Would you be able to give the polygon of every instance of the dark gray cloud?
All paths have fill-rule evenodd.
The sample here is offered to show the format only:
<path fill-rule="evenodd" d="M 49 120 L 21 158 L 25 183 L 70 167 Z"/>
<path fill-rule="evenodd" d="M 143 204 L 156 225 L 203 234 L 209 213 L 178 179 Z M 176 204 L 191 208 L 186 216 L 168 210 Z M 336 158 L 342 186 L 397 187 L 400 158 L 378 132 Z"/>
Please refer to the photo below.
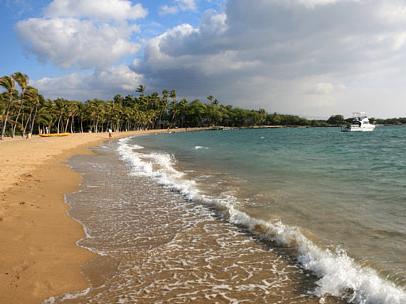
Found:
<path fill-rule="evenodd" d="M 131 68 L 143 74 L 149 86 L 160 88 L 165 87 L 174 87 L 183 95 L 203 97 L 212 93 L 226 102 L 248 106 L 262 106 L 271 110 L 305 114 L 326 115 L 336 112 L 350 113 L 355 110 L 365 110 L 378 115 L 402 115 L 406 110 L 402 101 L 406 96 L 403 86 L 392 78 L 404 78 L 406 31 L 406 5 L 403 1 L 321 0 L 260 0 L 255 1 L 235 0 L 228 2 L 224 12 L 205 12 L 199 27 L 184 24 L 169 30 L 161 35 L 150 40 L 145 48 L 145 59 Z"/>
<path fill-rule="evenodd" d="M 129 67 L 123 66 L 111 67 L 129 54 L 136 52 L 137 46 L 130 37 L 138 29 L 127 22 L 116 22 L 122 16 L 143 17 L 146 13 L 141 6 L 134 6 L 127 0 L 102 0 L 117 9 L 95 11 L 91 9 L 97 0 L 88 0 L 75 12 L 60 13 L 66 9 L 64 1 L 54 0 L 45 17 L 21 21 L 18 25 L 19 33 L 31 43 L 31 50 L 44 60 L 48 60 L 62 66 L 76 66 L 97 71 L 90 74 L 76 73 L 61 77 L 39 79 L 36 84 L 51 96 L 63 96 L 85 100 L 91 96 L 109 97 L 117 93 L 131 92 L 142 81 L 150 90 L 177 89 L 178 95 L 194 98 L 204 98 L 208 95 L 214 95 L 223 102 L 246 107 L 262 107 L 268 110 L 314 116 L 325 116 L 335 113 L 349 114 L 354 111 L 366 111 L 373 115 L 382 116 L 406 115 L 406 91 L 404 86 L 406 59 L 406 2 L 398 0 L 228 0 L 220 12 L 211 10 L 204 12 L 199 25 L 180 24 L 145 42 L 142 48 L 144 56 Z M 121 9 L 129 4 L 133 11 Z"/>

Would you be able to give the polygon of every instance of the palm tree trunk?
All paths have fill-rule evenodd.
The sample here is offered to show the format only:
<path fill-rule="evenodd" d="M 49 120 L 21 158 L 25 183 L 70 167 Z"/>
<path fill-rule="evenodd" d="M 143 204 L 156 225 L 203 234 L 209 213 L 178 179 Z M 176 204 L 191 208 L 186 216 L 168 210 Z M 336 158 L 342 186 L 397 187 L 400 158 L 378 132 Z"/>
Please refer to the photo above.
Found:
<path fill-rule="evenodd" d="M 62 118 L 62 114 L 61 113 L 58 119 L 57 130 L 58 135 L 60 132 L 60 123 Z"/>
<path fill-rule="evenodd" d="M 176 112 L 173 112 L 173 114 L 171 118 L 170 127 L 172 128 L 174 125 L 174 121 L 176 116 Z"/>
<path fill-rule="evenodd" d="M 31 117 L 33 112 L 33 108 L 31 108 L 29 116 L 24 127 L 23 131 L 23 135 L 27 134 L 26 133 L 26 130 L 30 121 L 31 121 L 32 117 Z"/>
<path fill-rule="evenodd" d="M 25 124 L 25 113 L 23 112 L 21 116 L 21 133 L 23 130 L 23 128 Z"/>
<path fill-rule="evenodd" d="M 8 107 L 7 108 L 5 112 L 5 115 L 2 116 L 5 116 L 3 124 L 2 131 L 0 139 L 3 140 L 3 139 L 5 135 L 6 128 L 9 114 L 9 112 L 11 105 L 11 98 L 10 98 Z"/>
<path fill-rule="evenodd" d="M 0 128 L 2 131 L 3 125 L 3 117 L 5 117 L 5 115 L 6 109 L 3 109 L 3 112 L 0 117 L 1 121 L 0 119 Z M 1 138 L 1 134 L 0 132 L 0 136 Z"/>
<path fill-rule="evenodd" d="M 2 141 L 4 137 L 5 136 L 5 132 L 7 124 L 8 116 L 9 115 L 8 110 L 5 115 L 5 117 L 2 130 L 1 139 Z"/>
<path fill-rule="evenodd" d="M 72 116 L 70 130 L 71 133 L 73 133 L 74 118 L 74 116 Z"/>
<path fill-rule="evenodd" d="M 7 125 L 8 117 L 9 119 L 9 114 L 12 103 L 12 98 L 10 95 L 9 100 L 9 102 L 7 107 L 3 113 L 3 116 L 5 116 L 2 128 L 1 137 L 0 135 L 0 140 L 4 140 L 2 139 L 4 138 Z"/>
<path fill-rule="evenodd" d="M 64 132 L 65 134 L 67 131 L 70 119 L 69 116 L 65 125 Z"/>
<path fill-rule="evenodd" d="M 18 120 L 20 116 L 23 105 L 24 104 L 21 104 L 18 111 L 15 121 L 12 132 L 12 136 L 13 138 L 15 137 L 15 133 L 18 122 Z"/>
<path fill-rule="evenodd" d="M 34 125 L 37 113 L 38 108 L 38 104 L 37 106 L 36 104 L 35 109 L 31 125 L 30 133 L 32 134 L 33 133 Z"/>

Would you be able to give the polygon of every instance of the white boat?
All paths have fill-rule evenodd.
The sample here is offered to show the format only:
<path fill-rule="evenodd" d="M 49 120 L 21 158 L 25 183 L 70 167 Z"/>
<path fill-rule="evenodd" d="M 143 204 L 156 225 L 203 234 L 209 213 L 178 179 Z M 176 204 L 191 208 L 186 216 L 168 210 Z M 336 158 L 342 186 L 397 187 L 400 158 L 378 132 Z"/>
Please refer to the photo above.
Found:
<path fill-rule="evenodd" d="M 365 112 L 356 112 L 358 113 L 353 113 L 353 119 L 350 125 L 343 127 L 342 130 L 344 132 L 367 132 L 372 131 L 374 130 L 376 126 L 375 125 L 370 123 L 368 118 Z"/>

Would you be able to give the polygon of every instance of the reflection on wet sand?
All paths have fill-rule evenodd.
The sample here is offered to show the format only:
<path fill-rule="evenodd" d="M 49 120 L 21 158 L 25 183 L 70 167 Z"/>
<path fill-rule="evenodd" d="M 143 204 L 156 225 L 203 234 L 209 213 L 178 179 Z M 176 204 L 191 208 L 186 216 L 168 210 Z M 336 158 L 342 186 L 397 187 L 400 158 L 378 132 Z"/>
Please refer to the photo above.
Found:
<path fill-rule="evenodd" d="M 71 160 L 71 165 L 85 177 L 80 192 L 68 196 L 68 200 L 72 207 L 71 215 L 86 226 L 88 237 L 79 244 L 102 255 L 83 268 L 93 287 L 77 294 L 62 295 L 47 301 L 58 303 L 244 303 L 319 303 L 320 299 L 309 294 L 315 288 L 312 276 L 297 267 L 293 261 L 288 259 L 280 252 L 283 248 L 272 248 L 272 244 L 265 244 L 246 232 L 224 221 L 216 212 L 201 205 L 186 201 L 182 196 L 160 186 L 145 177 L 128 176 L 128 170 L 113 151 L 114 144 L 97 149 L 97 156 L 78 156 Z M 332 299 L 326 299 L 325 303 L 337 303 Z"/>

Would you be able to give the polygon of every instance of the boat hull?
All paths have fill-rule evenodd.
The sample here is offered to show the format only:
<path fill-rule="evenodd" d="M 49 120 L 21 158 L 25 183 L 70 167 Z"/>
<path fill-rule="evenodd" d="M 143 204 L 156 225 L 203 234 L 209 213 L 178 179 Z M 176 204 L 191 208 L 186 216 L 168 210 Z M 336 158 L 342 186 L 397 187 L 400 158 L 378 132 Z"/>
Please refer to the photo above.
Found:
<path fill-rule="evenodd" d="M 54 134 L 41 134 L 38 136 L 43 137 L 61 137 L 68 136 L 71 134 L 69 133 L 61 133 L 57 134 L 53 133 Z"/>
<path fill-rule="evenodd" d="M 352 126 L 345 128 L 342 129 L 342 132 L 369 132 L 374 131 L 375 127 L 374 125 L 371 125 L 367 127 Z"/>

